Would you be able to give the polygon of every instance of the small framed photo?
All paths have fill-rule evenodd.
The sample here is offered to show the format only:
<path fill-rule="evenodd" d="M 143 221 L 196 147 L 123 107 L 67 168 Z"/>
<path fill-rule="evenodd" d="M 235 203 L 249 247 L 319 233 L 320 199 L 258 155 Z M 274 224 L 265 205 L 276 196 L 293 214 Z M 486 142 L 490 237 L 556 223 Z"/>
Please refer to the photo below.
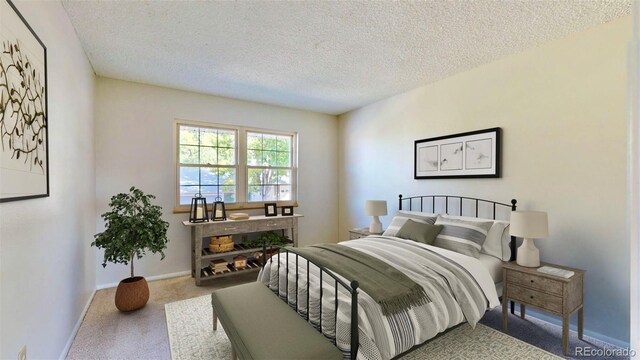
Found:
<path fill-rule="evenodd" d="M 264 206 L 265 215 L 266 217 L 270 217 L 277 216 L 277 204 L 275 203 L 265 203 Z"/>
<path fill-rule="evenodd" d="M 293 206 L 283 206 L 282 209 L 282 216 L 293 216 Z"/>

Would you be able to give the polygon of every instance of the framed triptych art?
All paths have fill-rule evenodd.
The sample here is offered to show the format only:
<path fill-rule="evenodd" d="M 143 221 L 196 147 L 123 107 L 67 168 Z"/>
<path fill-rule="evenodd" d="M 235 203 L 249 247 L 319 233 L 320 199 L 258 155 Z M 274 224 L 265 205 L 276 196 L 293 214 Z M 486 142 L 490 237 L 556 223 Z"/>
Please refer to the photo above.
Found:
<path fill-rule="evenodd" d="M 45 45 L 11 1 L 7 0 L 0 0 L 0 175 L 0 202 L 15 201 L 49 196 L 48 112 L 47 107 L 47 51 Z"/>
<path fill-rule="evenodd" d="M 414 179 L 445 178 L 469 178 L 500 177 L 500 151 L 501 129 L 496 128 L 482 130 L 424 139 L 415 141 L 414 148 Z"/>

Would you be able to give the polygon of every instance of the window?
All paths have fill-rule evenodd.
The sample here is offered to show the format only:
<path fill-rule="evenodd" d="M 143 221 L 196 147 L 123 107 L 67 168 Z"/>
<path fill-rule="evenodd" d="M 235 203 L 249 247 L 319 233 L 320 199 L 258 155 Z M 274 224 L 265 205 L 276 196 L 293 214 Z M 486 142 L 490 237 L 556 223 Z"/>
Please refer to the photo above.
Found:
<path fill-rule="evenodd" d="M 297 137 L 296 133 L 290 133 L 235 127 L 178 123 L 177 128 L 178 135 L 177 150 L 178 155 L 177 166 L 177 210 L 186 210 L 195 194 L 202 194 L 210 204 L 220 197 L 229 208 L 259 208 L 265 202 L 277 202 L 283 205 L 295 204 L 296 196 L 297 165 L 295 156 Z"/>
<path fill-rule="evenodd" d="M 195 194 L 200 194 L 206 198 L 208 203 L 212 203 L 218 197 L 224 201 L 232 203 L 236 202 L 236 177 L 238 168 L 236 159 L 237 132 L 233 130 L 195 127 L 179 125 L 179 205 L 189 205 Z"/>
<path fill-rule="evenodd" d="M 288 201 L 292 200 L 292 185 L 293 169 L 291 161 L 293 136 L 289 135 L 277 135 L 253 132 L 247 132 L 247 158 L 248 190 L 248 201 L 253 202 L 276 201 Z"/>

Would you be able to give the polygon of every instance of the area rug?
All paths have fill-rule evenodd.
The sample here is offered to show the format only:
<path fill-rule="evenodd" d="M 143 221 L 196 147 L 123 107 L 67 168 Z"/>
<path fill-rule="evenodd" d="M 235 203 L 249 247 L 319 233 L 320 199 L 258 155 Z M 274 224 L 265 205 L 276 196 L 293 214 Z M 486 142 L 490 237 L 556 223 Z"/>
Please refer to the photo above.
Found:
<path fill-rule="evenodd" d="M 469 325 L 463 324 L 441 336 L 405 355 L 400 359 L 407 360 L 420 360 L 424 359 L 435 360 L 462 359 L 528 359 L 535 360 L 562 359 L 550 353 L 507 335 L 479 323 L 474 330 Z M 211 359 L 228 359 L 231 351 L 231 346 L 222 326 L 218 323 L 218 330 L 214 333 L 212 329 L 212 318 L 211 297 L 207 295 L 191 299 L 165 304 L 165 310 L 172 360 Z"/>

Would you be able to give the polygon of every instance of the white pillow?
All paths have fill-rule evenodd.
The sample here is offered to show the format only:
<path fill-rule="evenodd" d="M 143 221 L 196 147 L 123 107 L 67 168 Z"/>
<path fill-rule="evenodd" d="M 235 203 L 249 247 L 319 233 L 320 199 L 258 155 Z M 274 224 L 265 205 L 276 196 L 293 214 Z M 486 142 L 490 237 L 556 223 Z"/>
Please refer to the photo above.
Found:
<path fill-rule="evenodd" d="M 509 261 L 511 257 L 511 251 L 509 246 L 511 238 L 509 232 L 510 223 L 508 221 L 492 220 L 493 224 L 488 233 L 485 241 L 482 246 L 481 253 L 493 256 L 504 261 Z M 440 215 L 444 218 L 457 219 L 472 221 L 487 220 L 487 219 L 450 215 L 445 215 Z"/>
<path fill-rule="evenodd" d="M 391 222 L 387 228 L 382 235 L 385 236 L 391 236 L 395 237 L 397 233 L 407 220 L 411 219 L 418 222 L 427 223 L 433 225 L 435 222 L 438 215 L 437 214 L 414 211 L 409 211 L 401 210 L 396 213 Z"/>

